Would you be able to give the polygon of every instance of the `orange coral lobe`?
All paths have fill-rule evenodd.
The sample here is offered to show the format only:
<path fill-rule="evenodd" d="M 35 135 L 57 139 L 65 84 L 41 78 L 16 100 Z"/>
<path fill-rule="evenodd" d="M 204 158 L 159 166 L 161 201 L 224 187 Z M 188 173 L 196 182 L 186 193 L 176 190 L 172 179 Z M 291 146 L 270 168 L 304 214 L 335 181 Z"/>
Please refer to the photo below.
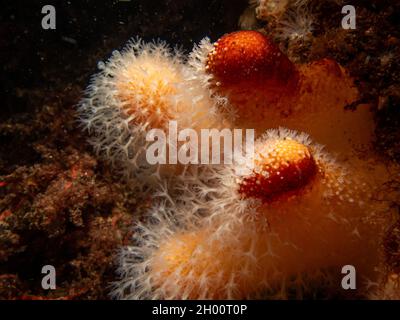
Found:
<path fill-rule="evenodd" d="M 278 142 L 274 147 L 272 151 L 265 154 L 260 154 L 260 160 L 256 164 L 256 168 L 251 176 L 243 179 L 239 187 L 239 192 L 246 197 L 254 197 L 260 199 L 264 202 L 272 201 L 285 195 L 293 195 L 308 184 L 317 173 L 317 165 L 308 147 L 300 143 L 290 139 L 286 139 Z"/>
<path fill-rule="evenodd" d="M 223 36 L 214 45 L 214 49 L 209 53 L 207 61 L 207 70 L 212 73 L 217 80 L 223 86 L 243 86 L 250 88 L 255 87 L 273 89 L 286 87 L 289 82 L 293 82 L 293 79 L 297 79 L 297 71 L 293 64 L 279 49 L 270 39 L 259 32 L 255 31 L 237 31 Z"/>

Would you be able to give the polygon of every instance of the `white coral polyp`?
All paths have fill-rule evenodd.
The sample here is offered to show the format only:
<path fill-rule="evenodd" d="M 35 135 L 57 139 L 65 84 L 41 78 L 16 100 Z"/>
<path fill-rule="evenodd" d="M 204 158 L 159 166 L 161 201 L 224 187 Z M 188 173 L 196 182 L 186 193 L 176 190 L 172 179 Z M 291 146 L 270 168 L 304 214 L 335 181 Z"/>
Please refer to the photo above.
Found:
<path fill-rule="evenodd" d="M 81 122 L 91 135 L 90 142 L 94 147 L 95 151 L 104 158 L 131 183 L 137 183 L 142 189 L 157 183 L 161 176 L 167 176 L 175 172 L 175 168 L 161 168 L 157 165 L 149 165 L 145 155 L 150 142 L 146 142 L 146 133 L 153 128 L 167 129 L 168 120 L 176 120 L 180 128 L 193 128 L 197 130 L 204 128 L 212 128 L 220 126 L 223 122 L 216 113 L 216 106 L 225 103 L 211 97 L 209 91 L 204 87 L 199 79 L 185 63 L 181 53 L 177 50 L 172 50 L 163 42 L 145 43 L 139 39 L 130 41 L 122 51 L 114 51 L 110 58 L 104 63 L 99 63 L 100 72 L 93 76 L 79 107 L 80 118 Z"/>

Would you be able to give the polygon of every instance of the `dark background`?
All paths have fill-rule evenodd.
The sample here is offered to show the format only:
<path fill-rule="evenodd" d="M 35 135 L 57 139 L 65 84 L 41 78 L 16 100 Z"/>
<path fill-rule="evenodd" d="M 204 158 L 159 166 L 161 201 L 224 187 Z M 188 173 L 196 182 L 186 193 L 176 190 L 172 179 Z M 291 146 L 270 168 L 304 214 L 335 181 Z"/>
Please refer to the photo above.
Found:
<path fill-rule="evenodd" d="M 15 93 L 17 89 L 29 89 L 39 87 L 50 95 L 55 86 L 77 81 L 90 68 L 95 69 L 95 65 L 88 65 L 88 61 L 106 58 L 112 49 L 119 49 L 130 37 L 139 36 L 146 40 L 161 38 L 172 45 L 178 45 L 188 50 L 192 48 L 194 42 L 201 40 L 205 35 L 215 40 L 224 33 L 237 29 L 238 17 L 247 5 L 246 0 L 200 0 L 196 1 L 180 0 L 157 0 L 103 1 L 83 0 L 18 1 L 2 1 L 0 19 L 0 59 L 3 70 L 0 76 L 2 105 L 0 119 L 7 117 L 14 113 L 27 112 L 32 107 L 28 100 Z M 41 10 L 45 4 L 55 5 L 57 17 L 57 30 L 43 30 L 41 26 L 42 15 Z"/>

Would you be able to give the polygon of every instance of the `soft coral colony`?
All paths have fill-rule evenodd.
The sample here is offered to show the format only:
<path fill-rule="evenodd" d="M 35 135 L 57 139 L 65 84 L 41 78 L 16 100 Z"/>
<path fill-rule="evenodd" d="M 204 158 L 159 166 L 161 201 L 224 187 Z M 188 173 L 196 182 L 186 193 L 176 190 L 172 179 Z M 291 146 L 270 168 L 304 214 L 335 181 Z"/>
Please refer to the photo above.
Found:
<path fill-rule="evenodd" d="M 370 283 L 377 281 L 381 275 L 377 270 L 382 262 L 381 243 L 385 229 L 390 223 L 389 203 L 374 200 L 377 188 L 388 179 L 387 168 L 380 163 L 371 150 L 374 126 L 371 112 L 363 105 L 353 112 L 344 107 L 357 99 L 357 91 L 350 76 L 334 60 L 326 59 L 305 65 L 297 65 L 291 62 L 268 37 L 254 31 L 241 31 L 225 35 L 214 44 L 204 38 L 186 60 L 179 51 L 172 51 L 163 43 L 144 44 L 140 39 L 130 42 L 122 52 L 115 52 L 93 79 L 80 106 L 83 124 L 89 129 L 95 149 L 141 191 L 150 190 L 156 201 L 145 222 L 137 223 L 131 245 L 121 249 L 119 256 L 119 280 L 113 284 L 112 296 L 123 299 L 159 298 L 176 299 L 231 299 L 265 297 L 287 297 L 295 292 L 297 298 L 310 293 L 318 286 L 325 286 L 336 291 L 340 290 L 341 268 L 347 264 L 355 265 L 357 272 L 357 294 L 366 294 Z M 176 120 L 181 128 L 255 128 L 257 137 L 251 169 L 247 163 L 224 165 L 149 165 L 145 160 L 146 132 L 152 128 L 166 129 L 169 120 Z M 337 161 L 329 152 L 337 153 Z"/>

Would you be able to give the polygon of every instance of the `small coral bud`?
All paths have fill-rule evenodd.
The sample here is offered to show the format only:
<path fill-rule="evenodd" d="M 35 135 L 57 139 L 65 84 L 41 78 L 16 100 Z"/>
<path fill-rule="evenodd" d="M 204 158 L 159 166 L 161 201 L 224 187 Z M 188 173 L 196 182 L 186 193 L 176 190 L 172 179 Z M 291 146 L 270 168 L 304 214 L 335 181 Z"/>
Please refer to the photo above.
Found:
<path fill-rule="evenodd" d="M 239 192 L 246 197 L 254 197 L 266 202 L 279 198 L 284 195 L 292 195 L 307 185 L 315 176 L 318 170 L 317 165 L 308 147 L 292 139 L 284 139 L 276 142 L 272 149 L 266 145 L 267 150 L 260 150 L 255 162 L 256 168 L 251 176 L 244 178 L 240 183 Z"/>
<path fill-rule="evenodd" d="M 261 33 L 254 31 L 239 31 L 225 35 L 216 42 L 213 49 L 208 55 L 207 63 L 208 71 L 225 87 L 236 87 L 240 86 L 244 89 L 254 87 L 270 91 L 273 90 L 280 90 L 287 87 L 288 83 L 291 83 L 293 79 L 297 79 L 297 72 L 295 67 L 291 61 L 286 57 L 272 41 Z"/>
<path fill-rule="evenodd" d="M 315 69 L 319 68 L 319 69 L 324 71 L 329 74 L 338 77 L 345 77 L 345 73 L 344 72 L 336 61 L 329 58 L 326 58 L 319 60 L 312 63 Z"/>

